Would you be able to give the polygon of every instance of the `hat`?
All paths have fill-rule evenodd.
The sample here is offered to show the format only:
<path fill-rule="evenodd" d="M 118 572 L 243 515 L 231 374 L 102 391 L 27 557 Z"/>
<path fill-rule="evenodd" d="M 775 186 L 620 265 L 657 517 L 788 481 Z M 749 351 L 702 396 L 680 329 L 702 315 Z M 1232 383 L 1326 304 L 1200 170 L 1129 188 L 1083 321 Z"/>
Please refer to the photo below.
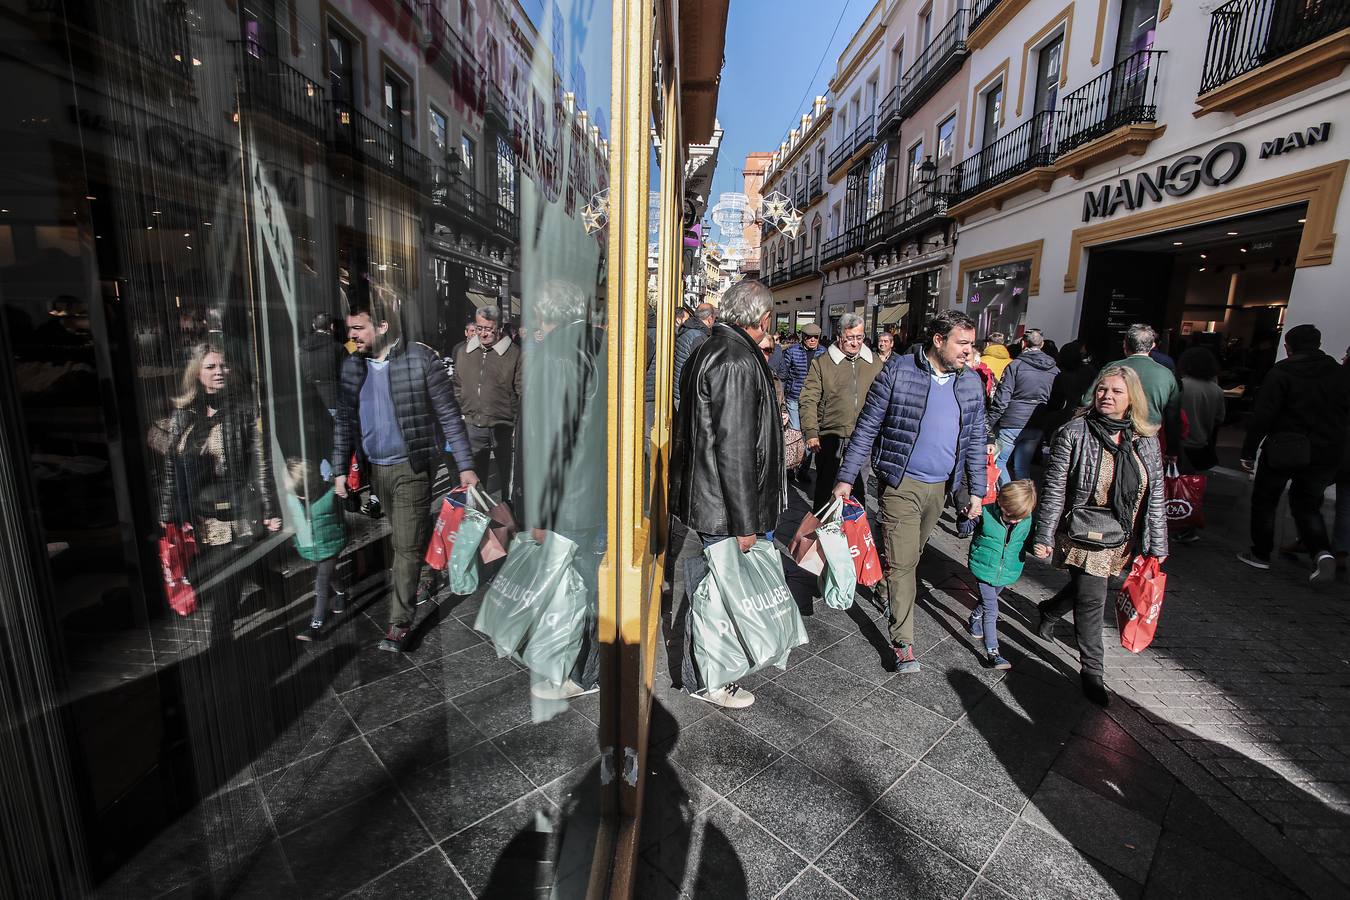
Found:
<path fill-rule="evenodd" d="M 815 324 L 808 324 L 801 327 L 799 332 L 805 337 L 820 337 L 822 333 L 821 328 Z"/>

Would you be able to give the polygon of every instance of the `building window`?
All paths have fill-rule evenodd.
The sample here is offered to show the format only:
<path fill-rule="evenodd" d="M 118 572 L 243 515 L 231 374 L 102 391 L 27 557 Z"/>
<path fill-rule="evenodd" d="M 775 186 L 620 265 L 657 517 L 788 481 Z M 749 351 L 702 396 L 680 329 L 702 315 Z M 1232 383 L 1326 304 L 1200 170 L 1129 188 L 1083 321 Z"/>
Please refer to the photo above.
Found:
<path fill-rule="evenodd" d="M 1037 114 L 1057 108 L 1057 102 L 1060 85 L 1063 42 L 1062 32 L 1039 51 L 1033 113 Z"/>
<path fill-rule="evenodd" d="M 982 133 L 982 148 L 986 148 L 996 142 L 1004 91 L 1002 81 L 984 93 L 984 113 Z"/>
<path fill-rule="evenodd" d="M 411 93 L 403 80 L 386 69 L 384 76 L 383 93 L 383 102 L 386 127 L 401 141 L 405 135 L 404 120 L 406 113 L 405 100 Z"/>
<path fill-rule="evenodd" d="M 475 141 L 468 134 L 462 134 L 460 148 L 465 180 L 471 185 L 476 185 L 476 150 Z"/>
<path fill-rule="evenodd" d="M 885 171 L 886 165 L 887 148 L 883 145 L 877 147 L 872 153 L 869 160 L 866 178 L 866 200 L 863 218 L 867 219 L 881 212 L 884 204 Z"/>
<path fill-rule="evenodd" d="M 433 107 L 429 107 L 429 118 L 428 122 L 430 139 L 437 165 L 445 157 L 448 147 L 448 129 L 446 117 Z"/>
<path fill-rule="evenodd" d="M 1031 260 L 1023 260 L 969 272 L 965 286 L 967 313 L 977 321 L 977 334 L 984 335 L 997 331 L 1012 336 L 1025 319 L 1031 270 Z"/>
<path fill-rule="evenodd" d="M 903 40 L 895 46 L 892 52 L 893 67 L 895 72 L 894 81 L 897 85 L 904 72 L 904 51 Z"/>
<path fill-rule="evenodd" d="M 954 114 L 939 124 L 938 131 L 937 156 L 936 162 L 937 170 L 940 174 L 947 172 L 952 168 L 955 145 L 955 131 L 957 120 L 956 115 Z"/>
<path fill-rule="evenodd" d="M 516 210 L 516 160 L 509 141 L 505 136 L 497 136 L 496 166 L 497 188 L 497 201 L 500 206 L 513 212 Z"/>
<path fill-rule="evenodd" d="M 356 83 L 354 74 L 352 42 L 330 22 L 328 32 L 327 57 L 330 96 L 336 105 L 351 108 L 355 99 L 355 87 Z"/>
<path fill-rule="evenodd" d="M 917 185 L 920 177 L 922 164 L 924 160 L 924 143 L 922 139 L 908 150 L 906 165 L 908 191 L 912 192 Z"/>

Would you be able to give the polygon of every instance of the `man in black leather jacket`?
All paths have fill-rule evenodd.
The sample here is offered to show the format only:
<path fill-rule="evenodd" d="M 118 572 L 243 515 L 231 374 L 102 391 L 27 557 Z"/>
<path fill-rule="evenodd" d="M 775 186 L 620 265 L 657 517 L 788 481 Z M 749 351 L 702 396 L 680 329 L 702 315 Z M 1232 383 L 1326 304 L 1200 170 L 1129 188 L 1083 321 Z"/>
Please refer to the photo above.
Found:
<path fill-rule="evenodd" d="M 772 531 L 787 502 L 782 427 L 774 381 L 758 345 L 770 326 L 773 295 L 759 282 L 741 282 L 728 289 L 720 304 L 719 317 L 708 338 L 694 350 L 683 370 L 680 385 L 681 399 L 674 430 L 670 495 L 671 512 L 699 534 L 705 547 L 734 536 L 743 553 Z M 697 697 L 730 709 L 748 706 L 754 697 L 734 684 L 717 691 L 694 693 Z M 695 686 L 686 679 L 685 688 L 692 691 Z"/>
<path fill-rule="evenodd" d="M 336 467 L 335 491 L 339 497 L 347 497 L 346 465 L 358 440 L 370 465 L 372 486 L 389 513 L 394 554 L 389 605 L 389 628 L 378 649 L 401 652 L 413 620 L 422 560 L 427 545 L 432 481 L 441 458 L 438 427 L 460 466 L 472 466 L 472 456 L 463 420 L 444 366 L 428 346 L 402 341 L 397 296 L 384 289 L 373 291 L 370 306 L 354 310 L 347 318 L 348 335 L 356 345 L 356 353 L 345 361 L 341 374 L 334 441 Z M 460 468 L 460 483 L 466 486 L 479 482 L 472 468 Z"/>

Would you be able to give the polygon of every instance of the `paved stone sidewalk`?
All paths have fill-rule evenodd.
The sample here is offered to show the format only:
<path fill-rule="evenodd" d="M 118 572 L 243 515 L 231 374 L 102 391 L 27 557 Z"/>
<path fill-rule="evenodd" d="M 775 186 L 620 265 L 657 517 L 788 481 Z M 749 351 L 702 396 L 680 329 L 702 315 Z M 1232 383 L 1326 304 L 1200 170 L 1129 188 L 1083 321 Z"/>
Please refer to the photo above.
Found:
<path fill-rule="evenodd" d="M 678 664 L 682 622 L 679 607 L 667 619 L 668 655 L 659 662 L 640 896 L 848 897 L 1225 897 L 1344 896 L 1347 833 L 1345 740 L 1350 669 L 1343 652 L 1350 609 L 1343 583 L 1332 592 L 1313 592 L 1292 565 L 1259 578 L 1232 559 L 1245 529 L 1244 480 L 1215 477 L 1210 509 L 1216 522 L 1200 544 L 1176 548 L 1160 636 L 1147 653 L 1132 657 L 1109 630 L 1108 680 L 1119 697 L 1105 713 L 1080 699 L 1074 648 L 1035 639 L 1033 604 L 1063 584 L 1063 574 L 1037 564 L 1009 598 L 1001 645 L 1016 668 L 1007 676 L 983 668 L 961 626 L 974 598 L 962 543 L 943 525 L 924 556 L 918 646 L 925 671 L 914 677 L 886 672 L 885 618 L 863 590 L 849 613 L 808 605 L 811 645 L 793 654 L 786 673 L 773 670 L 748 681 L 758 700 L 749 711 L 718 711 L 671 688 L 666 663 Z M 806 504 L 799 496 L 779 527 L 790 535 Z M 810 578 L 792 578 L 794 593 L 809 604 Z"/>

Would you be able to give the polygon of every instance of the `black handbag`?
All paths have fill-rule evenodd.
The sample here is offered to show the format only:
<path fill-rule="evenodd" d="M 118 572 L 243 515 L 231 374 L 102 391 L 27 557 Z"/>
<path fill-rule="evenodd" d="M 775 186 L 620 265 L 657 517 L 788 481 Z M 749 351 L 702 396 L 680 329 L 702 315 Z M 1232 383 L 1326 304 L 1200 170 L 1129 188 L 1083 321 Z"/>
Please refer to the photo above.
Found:
<path fill-rule="evenodd" d="M 1262 447 L 1262 461 L 1274 469 L 1287 470 L 1297 470 L 1305 468 L 1311 464 L 1311 445 L 1307 435 L 1294 432 L 1277 432 L 1267 436 Z"/>
<path fill-rule="evenodd" d="M 1127 535 L 1110 508 L 1097 506 L 1079 506 L 1070 510 L 1065 517 L 1064 523 L 1065 533 L 1074 543 L 1095 549 L 1110 550 L 1117 549 L 1126 543 Z"/>

